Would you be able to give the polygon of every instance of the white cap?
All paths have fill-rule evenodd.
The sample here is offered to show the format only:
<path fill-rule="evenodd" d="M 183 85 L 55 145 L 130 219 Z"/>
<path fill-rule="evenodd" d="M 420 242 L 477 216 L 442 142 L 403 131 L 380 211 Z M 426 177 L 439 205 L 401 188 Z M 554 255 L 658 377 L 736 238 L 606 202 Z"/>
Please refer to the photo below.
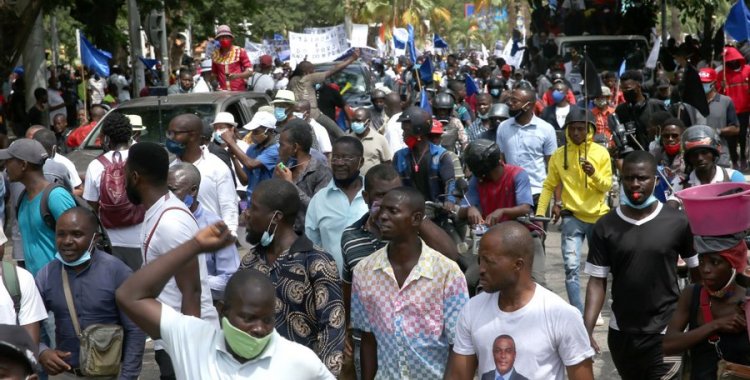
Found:
<path fill-rule="evenodd" d="M 271 113 L 265 112 L 257 112 L 249 123 L 243 126 L 244 129 L 252 131 L 260 127 L 264 127 L 270 129 L 276 129 L 276 120 L 275 116 Z"/>
<path fill-rule="evenodd" d="M 210 59 L 206 59 L 201 62 L 200 66 L 202 70 L 211 70 L 212 68 L 212 60 Z"/>
<path fill-rule="evenodd" d="M 234 126 L 232 127 L 236 127 L 237 125 L 232 114 L 228 112 L 219 112 L 216 116 L 214 120 L 211 124 L 212 126 L 216 124 L 228 124 Z"/>
<path fill-rule="evenodd" d="M 126 114 L 128 115 L 124 115 L 129 119 L 131 125 L 134 132 L 142 131 L 146 129 L 143 125 L 141 116 L 133 114 Z"/>
<path fill-rule="evenodd" d="M 293 91 L 288 90 L 278 90 L 274 99 L 271 103 L 272 104 L 285 103 L 296 103 L 296 98 Z"/>

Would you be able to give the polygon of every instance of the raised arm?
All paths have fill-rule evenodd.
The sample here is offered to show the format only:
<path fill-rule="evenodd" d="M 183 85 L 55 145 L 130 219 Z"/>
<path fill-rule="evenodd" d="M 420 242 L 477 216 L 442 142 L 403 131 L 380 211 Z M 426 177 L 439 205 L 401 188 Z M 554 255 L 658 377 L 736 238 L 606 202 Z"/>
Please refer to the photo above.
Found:
<path fill-rule="evenodd" d="M 137 271 L 122 284 L 116 292 L 116 298 L 119 306 L 131 320 L 153 339 L 161 338 L 160 322 L 162 305 L 156 299 L 163 289 L 167 282 L 200 254 L 204 252 L 212 252 L 233 242 L 234 238 L 222 221 L 199 231 L 194 238 L 187 241 Z"/>

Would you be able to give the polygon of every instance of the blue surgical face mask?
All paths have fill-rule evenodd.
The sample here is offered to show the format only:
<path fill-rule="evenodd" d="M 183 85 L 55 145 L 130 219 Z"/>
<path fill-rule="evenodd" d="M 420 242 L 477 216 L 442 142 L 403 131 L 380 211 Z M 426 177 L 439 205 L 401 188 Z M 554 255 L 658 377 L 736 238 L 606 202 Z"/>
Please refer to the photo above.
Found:
<path fill-rule="evenodd" d="M 194 198 L 191 194 L 187 194 L 183 200 L 183 203 L 189 208 L 192 206 L 195 200 Z"/>
<path fill-rule="evenodd" d="M 91 259 L 91 253 L 96 235 L 94 235 L 91 240 L 89 246 L 84 254 L 76 260 L 72 262 L 68 262 L 63 259 L 59 252 L 56 252 L 55 257 L 60 262 L 64 265 L 70 267 L 75 267 L 83 264 L 87 262 Z"/>
<path fill-rule="evenodd" d="M 650 196 L 643 203 L 639 204 L 634 204 L 626 194 L 624 188 L 624 186 L 620 185 L 620 202 L 625 205 L 631 208 L 641 210 L 639 209 L 644 209 L 652 205 L 653 203 L 658 201 L 654 194 L 655 189 L 657 181 L 655 179 L 653 188 Z"/>
<path fill-rule="evenodd" d="M 314 87 L 316 91 L 320 89 L 321 85 L 322 84 L 318 83 L 314 85 Z"/>
<path fill-rule="evenodd" d="M 491 89 L 490 92 L 491 96 L 495 97 L 499 97 L 501 93 L 501 90 L 499 89 Z"/>
<path fill-rule="evenodd" d="M 293 112 L 293 115 L 297 118 L 304 120 L 305 119 L 304 114 L 305 113 L 299 112 Z"/>
<path fill-rule="evenodd" d="M 562 91 L 554 90 L 552 93 L 552 97 L 555 104 L 559 103 L 565 99 L 565 95 Z"/>
<path fill-rule="evenodd" d="M 363 122 L 352 122 L 351 124 L 351 128 L 354 133 L 359 134 L 363 133 L 366 129 L 366 124 Z"/>
<path fill-rule="evenodd" d="M 278 224 L 274 225 L 273 233 L 269 233 L 268 231 L 273 223 L 273 219 L 275 216 L 279 211 L 275 211 L 271 218 L 271 222 L 269 222 L 269 226 L 263 234 L 260 241 L 261 246 L 266 247 L 270 245 L 272 243 Z"/>
<path fill-rule="evenodd" d="M 185 153 L 186 149 L 186 144 L 180 143 L 168 138 L 167 138 L 165 142 L 165 145 L 168 151 L 180 157 Z"/>
<path fill-rule="evenodd" d="M 482 113 L 477 113 L 477 118 L 481 120 L 487 120 L 489 117 L 489 113 L 481 114 Z"/>
<path fill-rule="evenodd" d="M 225 143 L 222 137 L 220 136 L 227 130 L 225 129 L 220 129 L 222 130 L 214 131 L 213 136 L 213 140 L 220 145 Z"/>
<path fill-rule="evenodd" d="M 287 118 L 286 109 L 281 107 L 275 107 L 274 111 L 274 115 L 277 121 L 283 121 Z"/>
<path fill-rule="evenodd" d="M 704 93 L 708 93 L 712 90 L 713 86 L 713 84 L 711 83 L 704 83 L 702 84 L 704 92 Z"/>

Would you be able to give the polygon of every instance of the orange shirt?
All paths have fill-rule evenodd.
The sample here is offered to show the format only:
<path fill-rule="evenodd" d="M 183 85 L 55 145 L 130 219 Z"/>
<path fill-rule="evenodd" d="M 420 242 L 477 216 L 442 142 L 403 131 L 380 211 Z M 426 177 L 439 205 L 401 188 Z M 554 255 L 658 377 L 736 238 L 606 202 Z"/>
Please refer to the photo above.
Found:
<path fill-rule="evenodd" d="M 614 114 L 616 108 L 609 106 L 603 110 L 595 106 L 592 110 L 596 120 L 596 129 L 595 134 L 601 134 L 607 137 L 609 148 L 614 147 L 614 142 L 612 136 L 612 132 L 610 128 L 608 123 L 608 119 L 610 115 Z"/>

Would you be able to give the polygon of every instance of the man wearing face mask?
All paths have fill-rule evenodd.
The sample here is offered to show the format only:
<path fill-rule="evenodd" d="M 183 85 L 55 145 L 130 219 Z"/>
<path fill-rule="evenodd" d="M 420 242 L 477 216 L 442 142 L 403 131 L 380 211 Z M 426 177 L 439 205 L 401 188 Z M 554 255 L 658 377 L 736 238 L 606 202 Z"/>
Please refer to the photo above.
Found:
<path fill-rule="evenodd" d="M 199 171 L 194 165 L 186 163 L 179 163 L 170 167 L 167 185 L 177 198 L 181 199 L 193 214 L 199 228 L 205 228 L 221 221 L 219 216 L 203 208 L 197 199 L 201 180 L 201 175 Z M 240 258 L 236 245 L 230 245 L 213 252 L 206 252 L 205 257 L 207 269 L 207 278 L 214 304 L 223 299 L 227 281 L 238 269 L 240 262 Z"/>
<path fill-rule="evenodd" d="M 312 241 L 304 235 L 297 235 L 293 228 L 300 204 L 297 188 L 289 182 L 274 178 L 261 183 L 253 194 L 250 206 L 244 214 L 248 232 L 247 242 L 254 245 L 249 254 L 245 255 L 240 266 L 242 270 L 252 268 L 268 275 L 276 286 L 277 312 L 276 331 L 285 338 L 312 348 L 333 374 L 338 376 L 343 360 L 343 347 L 346 328 L 344 321 L 344 307 L 336 263 L 331 255 L 315 247 Z M 303 289 L 299 293 L 293 289 Z"/>
<path fill-rule="evenodd" d="M 142 243 L 141 250 L 145 265 L 155 261 L 162 263 L 172 250 L 184 243 L 192 240 L 199 230 L 193 215 L 183 202 L 170 191 L 168 186 L 169 156 L 162 146 L 149 142 L 140 142 L 130 148 L 125 167 L 127 197 L 134 204 L 141 204 L 147 209 L 137 241 Z M 181 266 L 170 273 L 170 277 L 153 290 L 159 302 L 172 311 L 202 319 L 216 326 L 219 321 L 213 304 L 207 277 L 207 269 L 205 257 L 195 255 L 181 262 Z M 172 357 L 167 353 L 163 341 L 156 340 L 154 344 L 156 362 L 159 366 L 161 379 L 176 379 L 177 366 L 173 366 Z M 149 334 L 153 339 L 158 339 L 159 334 Z M 137 322 L 138 318 L 129 313 L 130 318 Z M 205 249 L 200 252 L 208 252 L 216 249 Z M 142 272 L 140 268 L 136 273 Z"/>
<path fill-rule="evenodd" d="M 383 134 L 383 129 L 384 125 L 387 120 L 384 108 L 385 108 L 385 92 L 381 89 L 376 89 L 372 91 L 371 96 L 372 106 L 369 110 L 370 118 L 370 126 L 381 134 Z"/>
<path fill-rule="evenodd" d="M 276 119 L 278 127 L 282 127 L 292 113 L 292 110 L 296 102 L 295 94 L 291 91 L 287 90 L 278 90 L 271 104 L 274 106 L 274 116 Z"/>
<path fill-rule="evenodd" d="M 194 164 L 201 172 L 202 181 L 198 199 L 205 208 L 221 217 L 228 225 L 232 233 L 236 235 L 238 223 L 238 198 L 234 181 L 231 171 L 220 158 L 201 147 L 201 138 L 203 123 L 199 117 L 193 114 L 183 114 L 175 117 L 170 121 L 167 132 L 166 149 L 177 156 L 173 163 L 185 162 Z"/>
<path fill-rule="evenodd" d="M 607 144 L 606 148 L 611 149 L 615 147 L 615 143 L 612 136 L 612 133 L 615 123 L 613 115 L 615 112 L 615 108 L 610 104 L 611 90 L 606 86 L 602 86 L 602 95 L 594 99 L 594 106 L 591 110 L 596 122 L 596 135 L 602 135 L 606 137 Z"/>
<path fill-rule="evenodd" d="M 333 179 L 327 186 L 316 193 L 312 198 L 309 204 L 305 220 L 305 235 L 315 244 L 323 247 L 325 251 L 331 254 L 335 260 L 340 274 L 343 268 L 343 260 L 341 252 L 341 237 L 344 229 L 360 218 L 368 209 L 362 196 L 363 180 L 360 171 L 363 161 L 364 148 L 359 140 L 352 136 L 342 136 L 334 143 L 331 161 Z"/>
<path fill-rule="evenodd" d="M 310 126 L 313 137 L 311 148 L 316 150 L 324 155 L 329 161 L 330 158 L 332 147 L 330 138 L 325 128 L 314 119 L 310 117 L 310 102 L 303 100 L 298 102 L 294 106 L 292 116 L 306 122 Z"/>
<path fill-rule="evenodd" d="M 456 152 L 458 151 L 458 144 L 462 148 L 469 142 L 465 132 L 464 123 L 457 117 L 454 111 L 456 103 L 452 94 L 447 92 L 443 92 L 437 94 L 432 101 L 433 117 L 441 122 L 445 130 L 440 145 L 444 148 Z"/>
<path fill-rule="evenodd" d="M 211 57 L 212 65 L 212 70 L 218 82 L 220 90 L 243 91 L 247 89 L 246 79 L 252 75 L 252 65 L 244 48 L 233 45 L 234 37 L 228 25 L 220 25 L 217 29 L 215 39 L 219 41 L 219 48 L 214 51 Z"/>
<path fill-rule="evenodd" d="M 466 130 L 469 144 L 479 138 L 479 136 L 490 128 L 489 112 L 492 101 L 492 97 L 486 93 L 481 93 L 476 95 L 476 110 L 477 108 L 476 118 Z"/>
<path fill-rule="evenodd" d="M 488 92 L 491 98 L 493 104 L 498 103 L 504 103 L 505 99 L 502 98 L 506 88 L 504 79 L 493 77 L 488 81 L 487 86 Z"/>
<path fill-rule="evenodd" d="M 534 208 L 538 205 L 539 195 L 542 191 L 542 185 L 547 175 L 547 165 L 551 156 L 557 148 L 557 139 L 554 128 L 544 120 L 535 116 L 533 112 L 536 97 L 534 91 L 530 89 L 520 88 L 513 91 L 508 101 L 509 113 L 510 118 L 498 126 L 496 142 L 503 153 L 506 163 L 524 168 L 529 175 L 531 190 L 535 203 Z"/>
<path fill-rule="evenodd" d="M 68 210 L 61 215 L 56 224 L 56 259 L 45 266 L 36 276 L 36 282 L 46 309 L 55 314 L 56 336 L 56 349 L 41 343 L 39 360 L 47 373 L 58 379 L 138 379 L 141 369 L 146 335 L 120 310 L 115 300 L 115 291 L 132 273 L 131 269 L 119 260 L 95 248 L 95 241 L 100 237 L 97 231 L 99 224 L 94 214 L 85 208 L 77 207 Z M 86 377 L 80 371 L 80 343 L 78 330 L 82 331 L 92 324 L 117 324 L 123 328 L 121 367 L 119 375 L 115 377 Z M 71 310 L 68 303 L 74 306 Z"/>
<path fill-rule="evenodd" d="M 578 106 L 569 102 L 565 94 L 569 91 L 567 85 L 562 81 L 560 80 L 555 82 L 552 88 L 552 98 L 553 104 L 545 107 L 540 116 L 540 117 L 555 128 L 557 136 L 557 142 L 558 146 L 563 145 L 565 141 L 565 135 L 563 129 L 567 115 L 581 109 Z"/>
<path fill-rule="evenodd" d="M 746 146 L 746 140 L 748 128 L 748 123 L 750 119 L 750 65 L 747 64 L 742 54 L 735 47 L 726 47 L 724 51 L 724 60 L 727 68 L 717 73 L 718 80 L 716 83 L 717 90 L 720 94 L 728 96 L 732 99 L 740 126 L 739 136 L 728 139 L 730 152 L 735 150 L 736 142 L 739 142 L 739 169 L 744 170 L 748 168 Z"/>
<path fill-rule="evenodd" d="M 223 133 L 228 132 L 236 137 L 236 128 L 237 124 L 232 114 L 228 112 L 218 112 L 209 127 L 210 136 L 209 140 L 205 145 L 207 150 L 218 157 L 229 167 L 236 185 L 239 185 L 236 176 L 231 154 L 228 149 L 227 144 L 221 137 Z M 238 138 L 237 143 L 239 147 L 244 151 L 250 146 L 244 141 Z"/>
<path fill-rule="evenodd" d="M 247 196 L 250 197 L 254 188 L 260 182 L 271 177 L 275 166 L 278 162 L 279 156 L 279 147 L 276 136 L 276 119 L 271 113 L 259 111 L 254 115 L 252 120 L 242 128 L 250 131 L 249 134 L 253 143 L 244 152 L 239 146 L 233 135 L 227 132 L 222 133 L 222 137 L 233 156 L 242 165 L 244 173 L 247 175 Z"/>
<path fill-rule="evenodd" d="M 666 108 L 661 100 L 653 99 L 649 99 L 642 91 L 642 87 L 643 77 L 639 70 L 628 70 L 620 77 L 620 89 L 622 90 L 625 102 L 620 104 L 616 107 L 615 112 L 622 124 L 634 123 L 635 129 L 635 139 L 631 136 L 629 136 L 626 143 L 636 150 L 643 150 L 648 149 L 649 145 L 648 128 L 650 119 L 652 114 L 659 111 L 666 111 Z"/>
<path fill-rule="evenodd" d="M 183 315 L 157 301 L 156 297 L 168 280 L 189 262 L 205 252 L 211 252 L 233 243 L 234 239 L 221 222 L 202 230 L 192 239 L 175 248 L 162 259 L 150 263 L 130 277 L 117 291 L 117 300 L 127 315 L 152 338 L 162 339 L 168 352 L 174 357 L 175 369 L 181 379 L 205 379 L 228 380 L 239 378 L 251 380 L 280 379 L 319 380 L 334 380 L 334 377 L 311 349 L 283 338 L 274 328 L 276 299 L 275 286 L 267 275 L 252 269 L 238 271 L 228 281 L 224 298 L 217 306 L 222 316 L 221 328 L 216 324 Z"/>
<path fill-rule="evenodd" d="M 680 292 L 677 283 L 677 259 L 682 256 L 690 269 L 693 282 L 699 279 L 697 256 L 693 247 L 693 237 L 685 214 L 665 206 L 657 200 L 653 193 L 657 181 L 656 162 L 650 152 L 636 151 L 625 156 L 621 173 L 621 205 L 600 218 L 594 226 L 585 271 L 590 276 L 586 292 L 584 321 L 593 348 L 599 353 L 599 347 L 592 335 L 598 317 L 605 301 L 608 275 L 612 275 L 612 315 L 609 322 L 608 343 L 617 372 L 624 380 L 672 378 L 679 368 L 680 357 L 664 357 L 662 346 L 663 334 L 676 308 Z"/>
<path fill-rule="evenodd" d="M 381 134 L 374 130 L 369 117 L 368 110 L 363 108 L 358 108 L 354 113 L 351 125 L 351 135 L 356 137 L 361 141 L 364 148 L 364 162 L 360 170 L 361 174 L 365 175 L 370 168 L 378 164 L 391 162 L 392 155 L 386 139 Z"/>

